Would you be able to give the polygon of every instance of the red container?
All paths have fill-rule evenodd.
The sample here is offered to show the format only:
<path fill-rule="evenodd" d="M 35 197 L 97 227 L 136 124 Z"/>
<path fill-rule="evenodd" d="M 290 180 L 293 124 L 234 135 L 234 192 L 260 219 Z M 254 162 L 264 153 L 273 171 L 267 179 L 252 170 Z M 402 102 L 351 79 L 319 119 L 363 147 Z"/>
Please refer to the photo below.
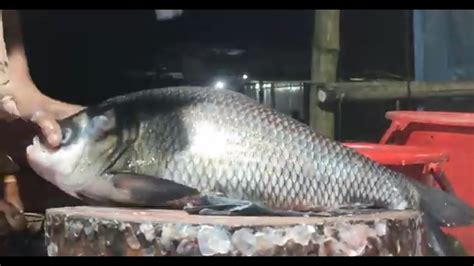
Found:
<path fill-rule="evenodd" d="M 411 177 L 416 178 L 425 183 L 432 185 L 437 185 L 434 181 L 434 175 L 440 174 L 442 164 L 448 160 L 448 156 L 436 148 L 412 146 L 388 145 L 369 143 L 344 143 L 345 146 L 352 148 L 371 159 L 387 167 Z"/>
<path fill-rule="evenodd" d="M 387 112 L 386 117 L 392 121 L 391 127 L 387 131 L 381 139 L 380 144 L 390 144 L 403 145 L 432 148 L 442 152 L 448 156 L 449 160 L 442 165 L 442 171 L 451 185 L 456 196 L 465 201 L 469 205 L 474 206 L 474 114 L 468 113 L 427 112 L 403 111 Z M 474 226 L 444 229 L 446 232 L 458 239 L 470 255 L 474 255 Z"/>

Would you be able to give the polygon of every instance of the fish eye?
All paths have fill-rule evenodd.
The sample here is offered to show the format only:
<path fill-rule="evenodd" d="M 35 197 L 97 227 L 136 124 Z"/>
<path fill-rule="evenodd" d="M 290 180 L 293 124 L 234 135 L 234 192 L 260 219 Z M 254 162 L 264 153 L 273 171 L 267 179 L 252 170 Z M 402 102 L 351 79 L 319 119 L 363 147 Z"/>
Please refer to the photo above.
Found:
<path fill-rule="evenodd" d="M 69 128 L 64 128 L 62 131 L 62 137 L 61 144 L 65 144 L 68 143 L 72 135 L 72 130 Z"/>
<path fill-rule="evenodd" d="M 113 128 L 113 121 L 107 117 L 103 115 L 101 115 L 93 118 L 93 123 L 96 127 L 102 131 L 108 131 Z"/>

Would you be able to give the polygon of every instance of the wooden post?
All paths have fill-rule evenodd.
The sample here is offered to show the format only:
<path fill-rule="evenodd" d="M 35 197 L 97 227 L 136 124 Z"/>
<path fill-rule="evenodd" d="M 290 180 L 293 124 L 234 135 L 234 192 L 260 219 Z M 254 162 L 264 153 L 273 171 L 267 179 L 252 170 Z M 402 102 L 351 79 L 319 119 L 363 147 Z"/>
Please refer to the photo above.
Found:
<path fill-rule="evenodd" d="M 51 209 L 46 211 L 45 233 L 48 256 L 214 256 L 371 256 L 423 256 L 426 251 L 421 213 L 413 211 L 374 211 L 370 213 L 328 217 L 266 217 L 210 216 L 189 215 L 183 211 L 173 210 L 88 207 L 89 206 Z"/>
<path fill-rule="evenodd" d="M 312 50 L 312 59 L 311 80 L 318 82 L 336 82 L 339 50 L 339 30 L 340 10 L 316 10 L 314 17 L 314 28 Z M 321 134 L 331 138 L 334 138 L 334 113 L 320 108 L 319 104 L 320 100 L 324 100 L 324 96 L 317 90 L 316 86 L 312 86 L 310 93 L 310 126 Z"/>

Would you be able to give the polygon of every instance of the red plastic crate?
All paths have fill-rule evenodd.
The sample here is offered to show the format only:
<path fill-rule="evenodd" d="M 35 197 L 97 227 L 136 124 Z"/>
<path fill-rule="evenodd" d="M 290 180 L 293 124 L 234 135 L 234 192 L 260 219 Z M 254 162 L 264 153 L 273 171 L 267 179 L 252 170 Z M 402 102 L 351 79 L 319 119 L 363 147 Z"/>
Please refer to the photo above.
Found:
<path fill-rule="evenodd" d="M 379 144 L 391 144 L 409 146 L 424 147 L 437 150 L 448 156 L 448 161 L 442 164 L 440 171 L 445 174 L 446 178 L 450 183 L 455 194 L 469 205 L 474 206 L 474 114 L 470 113 L 436 112 L 396 111 L 386 113 L 386 117 L 393 122 L 382 138 Z M 450 234 L 460 241 L 463 246 L 470 255 L 474 255 L 474 226 L 467 226 L 469 227 L 447 228 L 444 231 Z"/>
<path fill-rule="evenodd" d="M 346 142 L 344 145 L 353 149 L 375 161 L 389 168 L 403 173 L 408 176 L 415 178 L 427 184 L 436 186 L 433 176 L 441 174 L 442 164 L 448 161 L 448 156 L 436 148 L 413 146 L 390 145 L 358 142 L 354 143 Z"/>

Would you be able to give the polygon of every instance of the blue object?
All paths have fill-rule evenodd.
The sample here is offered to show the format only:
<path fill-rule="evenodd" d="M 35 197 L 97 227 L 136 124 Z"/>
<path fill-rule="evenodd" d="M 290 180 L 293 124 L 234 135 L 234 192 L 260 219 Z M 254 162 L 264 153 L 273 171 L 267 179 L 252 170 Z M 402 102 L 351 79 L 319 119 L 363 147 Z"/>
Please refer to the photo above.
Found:
<path fill-rule="evenodd" d="M 413 18 L 415 58 L 415 80 L 422 81 L 441 81 L 464 80 L 474 80 L 474 10 L 414 10 Z"/>

